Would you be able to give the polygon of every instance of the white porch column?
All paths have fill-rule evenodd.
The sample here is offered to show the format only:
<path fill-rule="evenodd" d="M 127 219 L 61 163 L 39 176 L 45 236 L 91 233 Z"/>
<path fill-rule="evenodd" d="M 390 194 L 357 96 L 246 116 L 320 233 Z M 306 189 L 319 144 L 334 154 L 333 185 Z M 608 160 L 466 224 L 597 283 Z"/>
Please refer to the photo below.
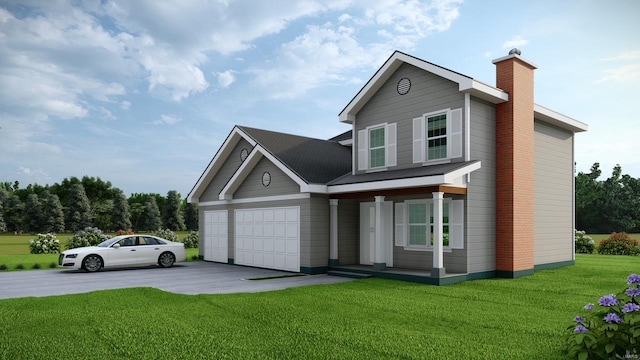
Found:
<path fill-rule="evenodd" d="M 434 221 L 433 260 L 432 277 L 443 277 L 445 273 L 445 269 L 443 263 L 443 198 L 444 192 L 433 192 L 434 213 L 433 216 Z"/>
<path fill-rule="evenodd" d="M 386 258 L 385 249 L 383 241 L 384 228 L 383 225 L 383 217 L 382 213 L 385 196 L 375 196 L 375 247 L 374 262 L 373 266 L 374 270 L 386 270 L 386 264 L 385 260 Z"/>
<path fill-rule="evenodd" d="M 339 266 L 338 251 L 338 199 L 329 199 L 330 209 L 330 251 L 329 266 Z"/>

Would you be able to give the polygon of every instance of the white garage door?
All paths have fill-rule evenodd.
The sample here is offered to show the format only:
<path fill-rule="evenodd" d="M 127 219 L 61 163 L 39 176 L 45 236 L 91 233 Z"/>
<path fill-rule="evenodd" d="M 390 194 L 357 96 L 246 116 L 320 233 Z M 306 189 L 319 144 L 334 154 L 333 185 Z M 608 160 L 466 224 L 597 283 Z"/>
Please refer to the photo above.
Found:
<path fill-rule="evenodd" d="M 220 210 L 218 211 L 205 211 L 204 214 L 205 221 L 204 232 L 204 260 L 228 263 L 228 215 L 227 210 Z"/>
<path fill-rule="evenodd" d="M 237 264 L 299 272 L 300 261 L 300 207 L 279 207 L 277 208 L 268 208 L 235 210 L 235 263 Z"/>

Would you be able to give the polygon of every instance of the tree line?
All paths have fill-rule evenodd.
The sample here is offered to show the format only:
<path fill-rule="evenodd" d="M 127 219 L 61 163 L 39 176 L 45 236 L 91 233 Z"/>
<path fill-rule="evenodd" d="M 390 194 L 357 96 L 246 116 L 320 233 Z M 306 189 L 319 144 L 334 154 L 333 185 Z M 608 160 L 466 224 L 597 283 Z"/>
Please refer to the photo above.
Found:
<path fill-rule="evenodd" d="M 640 179 L 622 173 L 620 165 L 615 166 L 610 177 L 604 180 L 598 180 L 602 174 L 599 163 L 594 163 L 588 173 L 579 172 L 575 178 L 576 190 L 576 228 L 588 233 L 603 234 L 617 232 L 636 233 L 640 232 Z"/>
<path fill-rule="evenodd" d="M 19 182 L 0 182 L 0 232 L 29 233 L 50 233 L 73 232 L 89 227 L 97 227 L 105 231 L 129 230 L 140 231 L 154 231 L 161 228 L 177 231 L 198 229 L 198 213 L 197 206 L 182 200 L 180 194 L 174 190 L 169 191 L 166 196 L 154 193 L 136 193 L 127 198 L 121 189 L 112 186 L 111 182 L 92 177 L 84 176 L 81 180 L 76 177 L 66 178 L 60 183 L 42 186 L 37 184 L 30 184 L 21 189 Z"/>

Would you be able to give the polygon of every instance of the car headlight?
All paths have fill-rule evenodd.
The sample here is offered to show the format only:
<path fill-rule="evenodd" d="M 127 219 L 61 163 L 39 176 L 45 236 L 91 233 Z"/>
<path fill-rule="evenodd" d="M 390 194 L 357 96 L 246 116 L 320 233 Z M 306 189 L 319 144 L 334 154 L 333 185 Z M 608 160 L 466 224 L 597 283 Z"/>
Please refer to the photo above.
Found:
<path fill-rule="evenodd" d="M 78 254 L 68 254 L 64 257 L 67 258 L 77 258 Z"/>

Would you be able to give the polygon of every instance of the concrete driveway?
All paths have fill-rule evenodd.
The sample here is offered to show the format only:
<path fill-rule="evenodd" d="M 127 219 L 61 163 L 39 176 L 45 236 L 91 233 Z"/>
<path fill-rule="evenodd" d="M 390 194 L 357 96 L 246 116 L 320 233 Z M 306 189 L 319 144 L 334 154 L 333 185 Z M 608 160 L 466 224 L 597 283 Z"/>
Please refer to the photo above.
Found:
<path fill-rule="evenodd" d="M 26 297 L 40 297 L 58 295 L 84 293 L 98 290 L 141 287 L 151 287 L 178 294 L 210 294 L 269 291 L 307 285 L 342 283 L 353 279 L 324 275 L 309 275 L 261 280 L 249 280 L 254 279 L 292 275 L 293 273 L 200 261 L 179 263 L 168 269 L 155 267 L 118 270 L 104 270 L 94 273 L 61 269 L 5 272 L 0 273 L 0 299 Z"/>

